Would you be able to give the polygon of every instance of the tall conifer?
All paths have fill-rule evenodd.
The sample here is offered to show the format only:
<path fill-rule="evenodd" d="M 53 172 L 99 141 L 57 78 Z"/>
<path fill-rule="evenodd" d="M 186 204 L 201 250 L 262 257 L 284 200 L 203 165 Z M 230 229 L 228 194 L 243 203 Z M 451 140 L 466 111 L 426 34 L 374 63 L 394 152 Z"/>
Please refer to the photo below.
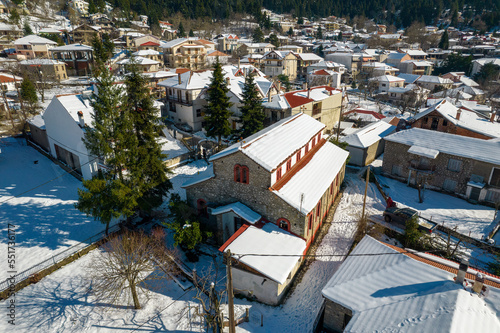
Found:
<path fill-rule="evenodd" d="M 243 105 L 240 109 L 241 114 L 239 122 L 242 126 L 238 134 L 243 138 L 247 137 L 263 129 L 263 124 L 265 117 L 262 105 L 262 101 L 260 97 L 252 74 L 248 74 L 245 78 L 245 84 L 243 88 L 242 98 L 243 100 Z"/>

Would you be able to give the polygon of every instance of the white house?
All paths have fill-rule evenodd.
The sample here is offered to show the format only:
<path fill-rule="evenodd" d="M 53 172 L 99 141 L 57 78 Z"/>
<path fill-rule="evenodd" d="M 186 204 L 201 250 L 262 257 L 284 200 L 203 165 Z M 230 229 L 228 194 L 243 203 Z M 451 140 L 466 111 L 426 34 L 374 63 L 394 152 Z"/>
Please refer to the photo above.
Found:
<path fill-rule="evenodd" d="M 43 115 L 51 155 L 75 170 L 78 173 L 82 175 L 84 179 L 91 179 L 98 169 L 98 162 L 96 158 L 90 155 L 82 140 L 85 132 L 84 125 L 91 125 L 93 110 L 89 103 L 89 100 L 78 94 L 71 95 L 62 95 L 54 96 Z"/>

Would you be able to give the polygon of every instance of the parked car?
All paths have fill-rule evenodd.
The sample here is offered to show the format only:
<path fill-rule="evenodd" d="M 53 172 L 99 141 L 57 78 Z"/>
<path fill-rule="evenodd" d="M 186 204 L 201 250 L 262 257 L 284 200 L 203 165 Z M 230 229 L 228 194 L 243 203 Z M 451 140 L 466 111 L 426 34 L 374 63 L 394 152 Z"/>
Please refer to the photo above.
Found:
<path fill-rule="evenodd" d="M 432 233 L 437 226 L 437 224 L 433 222 L 428 221 L 420 217 L 419 216 L 417 211 L 413 209 L 409 208 L 388 207 L 383 213 L 384 218 L 386 222 L 398 224 L 404 228 L 406 224 L 406 222 L 416 216 L 418 217 L 419 230 L 427 232 Z"/>

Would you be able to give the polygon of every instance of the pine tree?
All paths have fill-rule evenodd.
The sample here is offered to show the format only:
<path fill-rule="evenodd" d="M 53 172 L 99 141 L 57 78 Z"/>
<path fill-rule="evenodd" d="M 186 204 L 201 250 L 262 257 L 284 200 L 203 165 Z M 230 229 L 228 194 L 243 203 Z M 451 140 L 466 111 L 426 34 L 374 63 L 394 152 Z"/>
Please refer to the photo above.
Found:
<path fill-rule="evenodd" d="M 270 34 L 268 41 L 269 43 L 275 45 L 273 46 L 279 47 L 280 45 L 280 43 L 278 37 L 277 38 L 276 34 Z"/>
<path fill-rule="evenodd" d="M 194 33 L 192 29 L 190 29 L 189 33 L 189 37 L 195 37 Z"/>
<path fill-rule="evenodd" d="M 178 37 L 181 38 L 186 36 L 185 30 L 183 26 L 182 22 L 180 22 L 179 25 L 177 33 Z"/>
<path fill-rule="evenodd" d="M 138 188 L 142 195 L 141 200 L 138 201 L 140 212 L 149 212 L 154 208 L 159 206 L 163 202 L 163 198 L 172 187 L 172 185 L 167 175 L 171 171 L 164 165 L 164 160 L 168 157 L 162 153 L 161 147 L 158 142 L 159 135 L 161 130 L 160 119 L 158 115 L 158 110 L 154 105 L 154 101 L 150 92 L 147 78 L 143 76 L 137 65 L 133 63 L 128 69 L 129 72 L 125 80 L 127 99 L 124 107 L 126 111 L 130 116 L 133 127 L 133 131 L 137 145 L 130 153 L 127 163 L 127 169 L 134 188 Z"/>
<path fill-rule="evenodd" d="M 321 26 L 319 26 L 316 33 L 316 38 L 319 39 L 323 39 L 323 35 Z"/>
<path fill-rule="evenodd" d="M 252 38 L 253 42 L 258 43 L 260 43 L 264 41 L 264 35 L 262 31 L 258 26 L 254 31 L 252 35 Z"/>
<path fill-rule="evenodd" d="M 449 37 L 447 31 L 448 30 L 445 30 L 441 37 L 438 47 L 444 50 L 447 50 L 449 47 Z"/>
<path fill-rule="evenodd" d="M 221 145 L 222 136 L 228 136 L 232 132 L 229 119 L 232 114 L 230 110 L 232 104 L 228 95 L 229 90 L 223 75 L 222 68 L 218 58 L 217 60 L 207 92 L 207 99 L 206 97 L 207 104 L 205 108 L 205 128 L 209 137 L 217 137 L 219 146 Z"/>
<path fill-rule="evenodd" d="M 290 27 L 287 33 L 289 37 L 293 36 L 294 35 L 294 31 L 292 27 Z"/>
<path fill-rule="evenodd" d="M 89 5 L 88 8 L 88 13 L 90 14 L 97 13 L 97 9 L 98 10 L 95 2 L 93 1 L 95 0 L 89 0 L 88 5 Z"/>
<path fill-rule="evenodd" d="M 20 91 L 20 96 L 23 101 L 24 102 L 28 104 L 31 110 L 35 108 L 38 101 L 37 93 L 36 92 L 36 88 L 32 80 L 27 76 L 25 76 L 21 84 Z"/>
<path fill-rule="evenodd" d="M 32 35 L 33 33 L 33 32 L 30 26 L 28 21 L 25 21 L 23 26 L 23 30 L 24 36 Z"/>
<path fill-rule="evenodd" d="M 239 122 L 242 126 L 239 131 L 239 135 L 244 138 L 249 136 L 263 129 L 263 123 L 265 119 L 265 116 L 262 105 L 262 101 L 258 93 L 258 90 L 252 74 L 250 74 L 245 77 L 245 82 L 242 93 L 243 105 L 240 109 L 241 115 L 239 119 Z"/>
<path fill-rule="evenodd" d="M 454 28 L 458 27 L 458 11 L 456 7 L 456 5 L 454 5 L 451 21 L 451 26 L 456 27 Z"/>

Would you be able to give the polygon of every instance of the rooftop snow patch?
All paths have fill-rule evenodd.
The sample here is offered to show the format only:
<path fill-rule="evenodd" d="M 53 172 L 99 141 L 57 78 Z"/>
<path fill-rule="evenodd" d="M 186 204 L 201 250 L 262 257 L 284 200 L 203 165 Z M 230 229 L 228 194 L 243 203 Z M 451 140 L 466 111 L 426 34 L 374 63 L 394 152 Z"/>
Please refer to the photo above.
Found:
<path fill-rule="evenodd" d="M 294 153 L 298 148 L 303 146 L 315 135 L 324 129 L 325 125 L 302 113 L 286 118 L 262 130 L 238 143 L 234 144 L 221 152 L 214 155 L 209 159 L 212 161 L 240 151 L 247 156 L 263 167 L 268 171 L 272 171 L 282 162 Z"/>
<path fill-rule="evenodd" d="M 446 154 L 464 157 L 493 164 L 500 165 L 500 142 L 496 142 L 489 140 L 485 140 L 434 131 L 417 128 L 413 128 L 389 135 L 384 139 L 387 141 L 399 143 L 411 146 L 416 145 L 428 149 L 433 149 Z"/>
<path fill-rule="evenodd" d="M 412 145 L 408 151 L 408 153 L 409 153 L 425 157 L 432 159 L 434 159 L 438 156 L 439 152 L 439 151 L 432 149 L 421 147 L 422 146 Z"/>
<path fill-rule="evenodd" d="M 283 230 L 273 223 L 267 223 L 260 229 L 254 226 L 250 226 L 245 230 L 229 244 L 225 246 L 224 250 L 229 250 L 234 254 L 233 258 L 237 259 L 244 264 L 254 269 L 278 283 L 283 284 L 292 270 L 296 266 L 306 247 L 306 241 Z M 257 255 L 239 257 L 241 254 L 255 254 Z M 260 255 L 277 255 L 275 256 L 258 256 Z M 278 255 L 288 255 L 282 257 Z"/>
<path fill-rule="evenodd" d="M 254 224 L 260 220 L 261 216 L 245 205 L 239 202 L 235 202 L 224 206 L 218 207 L 213 209 L 211 215 L 217 215 L 222 214 L 231 211 L 245 220 L 250 223 Z"/>
<path fill-rule="evenodd" d="M 366 148 L 377 142 L 394 131 L 395 127 L 386 122 L 378 120 L 380 121 L 372 123 L 341 139 L 341 141 L 346 142 L 351 146 L 361 148 Z"/>

